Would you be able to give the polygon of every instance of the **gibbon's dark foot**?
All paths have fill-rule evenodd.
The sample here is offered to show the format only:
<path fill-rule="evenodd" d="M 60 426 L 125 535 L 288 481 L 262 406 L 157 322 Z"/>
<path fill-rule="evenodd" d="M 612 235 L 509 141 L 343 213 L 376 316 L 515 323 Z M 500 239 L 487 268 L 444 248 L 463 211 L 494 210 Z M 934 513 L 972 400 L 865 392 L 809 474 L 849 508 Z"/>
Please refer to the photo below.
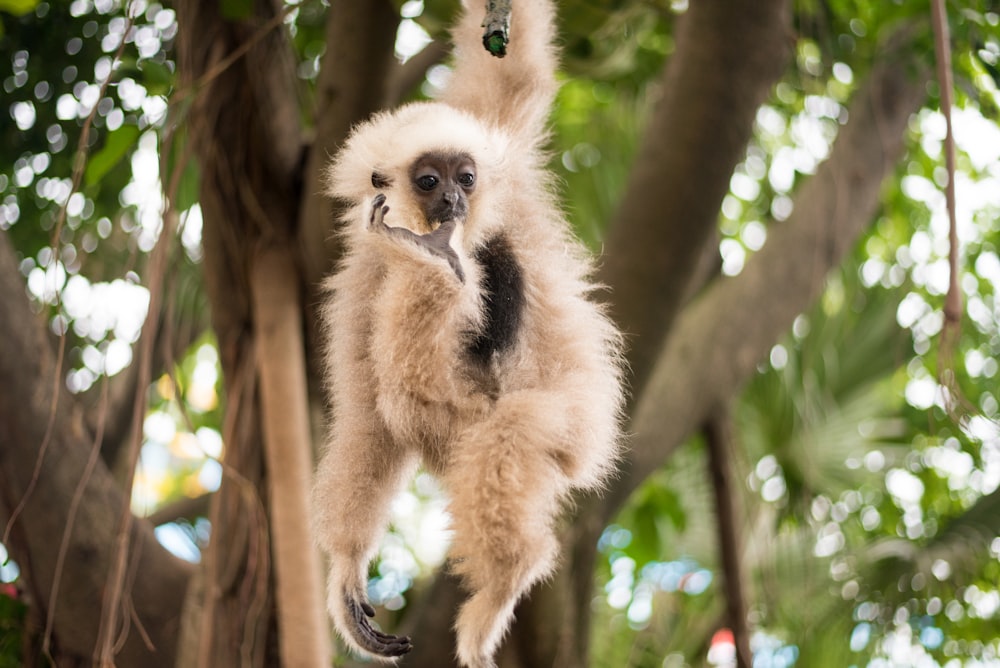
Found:
<path fill-rule="evenodd" d="M 373 208 L 370 221 L 370 229 L 399 239 L 403 239 L 425 248 L 433 255 L 444 258 L 455 272 L 460 282 L 465 283 L 465 275 L 457 254 L 450 245 L 450 239 L 458 224 L 455 220 L 443 221 L 435 231 L 422 235 L 416 234 L 405 228 L 385 225 L 384 218 L 391 208 L 384 206 L 386 199 L 385 194 L 378 194 L 373 201 Z"/>
<path fill-rule="evenodd" d="M 348 594 L 345 594 L 344 598 L 349 614 L 356 626 L 353 632 L 353 638 L 358 645 L 367 651 L 380 656 L 391 657 L 399 657 L 409 652 L 412 648 L 412 643 L 410 637 L 387 634 L 381 632 L 372 627 L 368 619 L 375 616 L 375 609 L 365 601 L 357 601 Z"/>

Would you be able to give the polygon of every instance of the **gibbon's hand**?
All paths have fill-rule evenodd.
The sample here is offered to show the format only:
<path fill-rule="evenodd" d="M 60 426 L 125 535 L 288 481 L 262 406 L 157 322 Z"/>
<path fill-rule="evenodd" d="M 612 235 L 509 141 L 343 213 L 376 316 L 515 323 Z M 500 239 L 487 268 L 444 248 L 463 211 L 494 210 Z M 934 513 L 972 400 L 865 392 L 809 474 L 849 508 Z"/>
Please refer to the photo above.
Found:
<path fill-rule="evenodd" d="M 409 652 L 413 646 L 409 636 L 397 636 L 380 632 L 371 626 L 369 619 L 375 615 L 375 610 L 370 604 L 363 600 L 356 600 L 349 594 L 345 593 L 344 599 L 350 617 L 354 622 L 356 626 L 352 635 L 355 642 L 367 651 L 380 656 L 391 657 L 399 657 Z"/>
<path fill-rule="evenodd" d="M 421 235 L 416 234 L 405 228 L 388 226 L 384 222 L 385 215 L 390 211 L 389 207 L 384 205 L 386 200 L 385 195 L 380 193 L 373 199 L 373 208 L 368 229 L 400 239 L 409 241 L 428 250 L 434 256 L 444 258 L 455 272 L 460 282 L 465 283 L 465 274 L 455 250 L 450 246 L 450 239 L 458 224 L 456 220 L 443 221 L 438 228 L 428 234 Z"/>
<path fill-rule="evenodd" d="M 373 207 L 369 221 L 369 229 L 379 231 L 383 228 L 387 227 L 383 221 L 385 216 L 390 210 L 389 206 L 384 206 L 386 200 L 386 196 L 380 193 L 373 199 Z"/>

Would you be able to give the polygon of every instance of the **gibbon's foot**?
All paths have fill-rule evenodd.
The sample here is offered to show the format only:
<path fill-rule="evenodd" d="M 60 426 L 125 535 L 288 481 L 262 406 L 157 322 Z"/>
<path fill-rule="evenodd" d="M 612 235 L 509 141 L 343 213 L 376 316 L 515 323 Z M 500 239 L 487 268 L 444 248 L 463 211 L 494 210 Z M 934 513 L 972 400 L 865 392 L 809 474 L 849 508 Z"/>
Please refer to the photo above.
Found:
<path fill-rule="evenodd" d="M 455 250 L 450 246 L 450 239 L 458 224 L 455 220 L 444 221 L 433 231 L 427 234 L 416 234 L 405 228 L 388 226 L 384 222 L 384 217 L 390 211 L 389 207 L 384 205 L 386 200 L 385 195 L 380 193 L 373 199 L 373 208 L 370 220 L 370 229 L 400 239 L 405 239 L 428 250 L 432 255 L 446 259 L 461 283 L 465 283 L 465 274 Z"/>
<path fill-rule="evenodd" d="M 409 652 L 412 648 L 411 637 L 386 634 L 373 628 L 368 619 L 375 616 L 375 609 L 365 601 L 356 600 L 346 593 L 344 598 L 350 617 L 354 622 L 356 626 L 352 635 L 355 642 L 363 649 L 373 654 L 386 657 L 399 657 Z"/>

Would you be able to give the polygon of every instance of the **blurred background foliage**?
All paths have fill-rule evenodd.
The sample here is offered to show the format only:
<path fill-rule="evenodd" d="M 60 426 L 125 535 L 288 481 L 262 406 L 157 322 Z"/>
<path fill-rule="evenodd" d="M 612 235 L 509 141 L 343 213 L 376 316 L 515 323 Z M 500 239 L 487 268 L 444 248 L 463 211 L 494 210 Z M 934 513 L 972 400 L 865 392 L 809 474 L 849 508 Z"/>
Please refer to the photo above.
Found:
<path fill-rule="evenodd" d="M 911 123 L 906 157 L 884 189 L 882 210 L 846 264 L 830 278 L 822 298 L 772 350 L 733 408 L 740 450 L 734 460 L 756 666 L 1000 666 L 1000 451 L 998 359 L 1000 355 L 1000 132 L 998 128 L 1000 17 L 996 0 L 948 2 L 955 71 L 959 217 L 964 312 L 954 361 L 938 359 L 947 271 L 947 232 L 942 190 L 944 124 L 932 85 L 927 106 Z M 183 128 L 186 93 L 178 90 L 171 47 L 177 28 L 173 9 L 157 2 L 0 0 L 0 228 L 19 250 L 27 295 L 56 335 L 66 334 L 68 391 L 92 395 L 102 378 L 127 373 L 149 298 L 139 279 L 162 224 L 161 168 L 177 157 L 161 155 L 167 134 Z M 651 666 L 730 665 L 732 644 L 721 623 L 724 607 L 704 443 L 697 436 L 639 490 L 602 539 L 593 637 L 594 665 Z M 797 57 L 758 114 L 755 135 L 734 175 L 719 218 L 719 263 L 723 276 L 738 276 L 745 262 L 792 211 L 796 189 L 826 157 L 857 81 L 866 75 L 896 25 L 913 22 L 928 62 L 933 59 L 927 2 L 852 0 L 797 0 L 793 5 Z M 660 86 L 657 74 L 673 49 L 671 30 L 685 0 L 567 0 L 562 7 L 563 84 L 554 118 L 553 159 L 569 214 L 582 237 L 596 250 L 624 186 L 645 118 Z M 214 491 L 222 473 L 220 372 L 199 278 L 201 220 L 196 189 L 182 185 L 180 226 L 168 283 L 176 356 L 152 388 L 134 507 L 147 515 Z M 396 508 L 397 521 L 373 574 L 372 597 L 390 607 L 404 607 L 408 591 L 441 562 L 444 520 L 440 494 L 431 480 L 419 477 Z M 319 68 L 327 2 L 307 0 L 289 7 L 286 22 L 297 51 L 304 120 Z M 443 34 L 457 3 L 451 0 L 401 1 L 400 56 Z M 24 606 L 18 601 L 18 569 L 4 553 L 0 576 L 0 665 L 17 665 Z M 186 559 L 197 560 L 211 527 L 197 506 L 157 528 L 161 541 Z M 943 363 L 952 365 L 960 395 L 949 395 L 935 382 Z M 239 17 L 250 9 L 245 0 L 224 0 L 226 12 Z M 80 148 L 81 128 L 92 117 L 89 142 Z M 416 96 L 432 93 L 434 73 Z"/>

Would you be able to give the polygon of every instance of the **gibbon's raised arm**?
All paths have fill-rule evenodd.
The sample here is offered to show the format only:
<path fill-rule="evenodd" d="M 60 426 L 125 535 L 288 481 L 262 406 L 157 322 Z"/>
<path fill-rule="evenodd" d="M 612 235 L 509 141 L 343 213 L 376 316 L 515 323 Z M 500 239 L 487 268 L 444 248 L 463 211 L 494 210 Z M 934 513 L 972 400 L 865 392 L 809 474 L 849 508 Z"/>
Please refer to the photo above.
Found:
<path fill-rule="evenodd" d="M 519 139 L 538 144 L 548 138 L 547 121 L 558 86 L 555 77 L 558 64 L 553 40 L 555 33 L 555 11 L 552 3 L 535 0 L 514 0 L 511 14 L 510 41 L 504 58 L 496 58 L 485 49 L 482 41 L 483 3 L 465 0 L 463 13 L 453 30 L 454 58 L 452 78 L 441 100 L 453 107 L 469 111 L 487 125 L 493 124 Z"/>
<path fill-rule="evenodd" d="M 377 115 L 356 127 L 329 169 L 330 193 L 349 205 L 340 230 L 346 250 L 322 308 L 326 346 L 326 378 L 332 405 L 329 434 L 314 485 L 312 523 L 317 542 L 329 556 L 328 607 L 336 629 L 351 649 L 378 660 L 391 661 L 412 648 L 410 638 L 383 633 L 372 624 L 374 610 L 367 597 L 367 571 L 387 524 L 392 500 L 420 462 L 439 479 L 448 497 L 454 537 L 448 559 L 469 594 L 456 616 L 457 658 L 467 668 L 489 668 L 519 599 L 553 570 L 559 549 L 554 524 L 564 501 L 574 489 L 598 489 L 613 469 L 619 446 L 622 397 L 619 335 L 600 307 L 591 301 L 590 261 L 557 207 L 539 151 L 554 90 L 553 5 L 549 1 L 521 0 L 514 4 L 507 57 L 494 59 L 480 45 L 482 9 L 468 11 L 454 30 L 458 48 L 456 71 L 442 101 L 415 103 Z"/>

